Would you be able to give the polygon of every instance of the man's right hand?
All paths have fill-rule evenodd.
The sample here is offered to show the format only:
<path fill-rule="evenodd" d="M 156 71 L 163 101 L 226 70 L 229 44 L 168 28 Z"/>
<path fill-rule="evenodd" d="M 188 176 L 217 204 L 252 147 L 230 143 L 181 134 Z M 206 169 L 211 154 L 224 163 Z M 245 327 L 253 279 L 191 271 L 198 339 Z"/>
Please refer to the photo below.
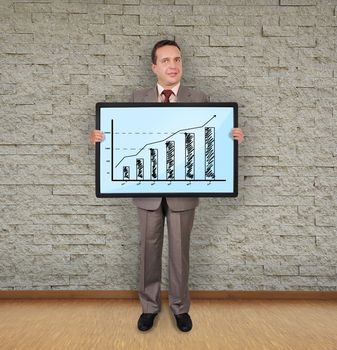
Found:
<path fill-rule="evenodd" d="M 90 143 L 92 144 L 96 144 L 96 142 L 100 142 L 104 140 L 104 133 L 102 131 L 95 129 L 93 129 L 90 133 Z"/>

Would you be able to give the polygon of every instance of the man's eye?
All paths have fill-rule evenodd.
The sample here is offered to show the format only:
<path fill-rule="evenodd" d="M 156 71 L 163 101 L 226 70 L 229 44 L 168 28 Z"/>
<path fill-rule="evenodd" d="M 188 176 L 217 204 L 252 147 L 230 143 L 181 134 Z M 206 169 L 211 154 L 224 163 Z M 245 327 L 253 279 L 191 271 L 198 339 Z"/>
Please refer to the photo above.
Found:
<path fill-rule="evenodd" d="M 181 60 L 181 58 L 176 58 L 176 62 L 180 62 Z"/>

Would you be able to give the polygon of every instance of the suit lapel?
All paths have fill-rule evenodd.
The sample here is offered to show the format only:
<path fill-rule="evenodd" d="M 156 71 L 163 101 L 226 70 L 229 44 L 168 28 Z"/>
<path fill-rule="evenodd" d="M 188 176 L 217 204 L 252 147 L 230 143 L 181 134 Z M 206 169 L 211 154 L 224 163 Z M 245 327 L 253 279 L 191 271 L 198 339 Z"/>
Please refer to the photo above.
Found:
<path fill-rule="evenodd" d="M 180 86 L 178 91 L 177 98 L 177 102 L 188 102 L 190 101 L 191 91 L 189 88 L 182 86 Z"/>
<path fill-rule="evenodd" d="M 149 89 L 144 96 L 144 102 L 158 102 L 157 92 L 157 88 L 155 87 L 150 89 Z"/>

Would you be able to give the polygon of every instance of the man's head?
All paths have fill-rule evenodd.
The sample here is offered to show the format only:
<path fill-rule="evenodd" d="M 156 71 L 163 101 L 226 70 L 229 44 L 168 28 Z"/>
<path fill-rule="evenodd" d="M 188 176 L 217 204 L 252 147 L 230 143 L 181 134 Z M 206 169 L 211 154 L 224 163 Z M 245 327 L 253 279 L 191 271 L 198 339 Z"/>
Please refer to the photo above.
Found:
<path fill-rule="evenodd" d="M 174 41 L 167 40 L 163 40 L 156 43 L 152 50 L 151 59 L 152 57 L 152 70 L 158 79 L 158 83 L 165 88 L 171 88 L 180 82 L 182 75 L 182 64 L 181 51 L 179 45 Z"/>

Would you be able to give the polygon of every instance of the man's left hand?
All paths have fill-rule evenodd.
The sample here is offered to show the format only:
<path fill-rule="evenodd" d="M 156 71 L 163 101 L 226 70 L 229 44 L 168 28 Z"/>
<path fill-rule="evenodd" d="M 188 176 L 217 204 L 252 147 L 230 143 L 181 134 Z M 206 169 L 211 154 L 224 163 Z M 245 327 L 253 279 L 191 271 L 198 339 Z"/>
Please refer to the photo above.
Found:
<path fill-rule="evenodd" d="M 242 143 L 244 139 L 244 135 L 243 131 L 239 128 L 233 128 L 231 134 L 231 135 L 233 138 L 233 139 L 238 141 L 238 144 L 241 144 Z"/>

